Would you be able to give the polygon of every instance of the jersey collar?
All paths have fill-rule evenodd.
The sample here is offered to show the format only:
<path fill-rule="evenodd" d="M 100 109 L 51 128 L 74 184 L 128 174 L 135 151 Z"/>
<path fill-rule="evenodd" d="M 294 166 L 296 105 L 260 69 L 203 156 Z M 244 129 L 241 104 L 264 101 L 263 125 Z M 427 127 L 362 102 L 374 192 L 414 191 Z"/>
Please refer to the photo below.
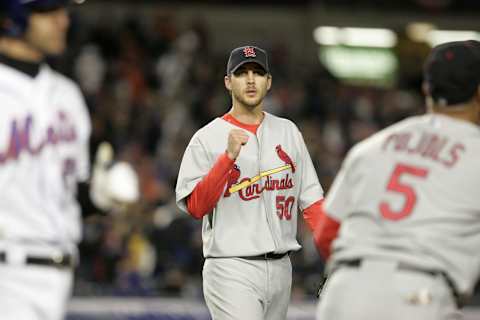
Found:
<path fill-rule="evenodd" d="M 226 114 L 222 116 L 222 119 L 236 126 L 246 130 L 254 134 L 255 135 L 260 124 L 256 124 L 252 125 L 243 123 L 238 120 L 228 113 L 226 113 Z"/>
<path fill-rule="evenodd" d="M 41 63 L 28 62 L 15 59 L 2 54 L 0 54 L 0 63 L 4 64 L 33 78 L 34 78 L 39 74 L 41 66 Z"/>

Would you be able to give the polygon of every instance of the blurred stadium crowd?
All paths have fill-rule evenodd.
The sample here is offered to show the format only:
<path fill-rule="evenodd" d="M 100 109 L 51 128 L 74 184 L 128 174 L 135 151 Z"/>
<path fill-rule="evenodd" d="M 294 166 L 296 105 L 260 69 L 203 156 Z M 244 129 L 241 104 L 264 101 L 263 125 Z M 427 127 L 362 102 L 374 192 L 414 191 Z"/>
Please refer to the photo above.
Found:
<path fill-rule="evenodd" d="M 230 100 L 223 83 L 228 52 L 215 52 L 210 45 L 212 40 L 207 27 L 200 21 L 192 21 L 190 28 L 180 30 L 176 25 L 174 15 L 161 13 L 155 14 L 150 29 L 143 28 L 136 19 L 126 19 L 119 25 L 103 21 L 87 28 L 80 19 L 74 19 L 71 38 L 73 48 L 67 56 L 56 62 L 57 67 L 77 81 L 85 94 L 93 122 L 93 133 L 91 143 L 92 154 L 100 142 L 106 140 L 113 144 L 119 158 L 131 162 L 139 173 L 141 186 L 141 201 L 127 213 L 115 219 L 96 214 L 89 216 L 84 226 L 84 240 L 80 247 L 82 260 L 77 273 L 75 295 L 165 296 L 188 297 L 201 297 L 201 281 L 202 255 L 200 222 L 180 212 L 175 205 L 174 192 L 176 177 L 183 152 L 190 138 L 198 128 L 229 110 Z M 327 190 L 346 152 L 352 145 L 384 127 L 409 115 L 423 112 L 423 100 L 420 93 L 421 68 L 406 78 L 399 74 L 397 88 L 359 87 L 346 85 L 334 78 L 320 63 L 309 65 L 292 59 L 285 44 L 277 43 L 255 43 L 269 50 L 273 79 L 273 88 L 266 101 L 266 111 L 292 119 L 303 133 L 323 187 Z M 295 270 L 293 300 L 313 299 L 323 265 L 311 241 L 311 234 L 300 224 L 299 237 L 304 246 L 303 250 L 292 256 Z"/>

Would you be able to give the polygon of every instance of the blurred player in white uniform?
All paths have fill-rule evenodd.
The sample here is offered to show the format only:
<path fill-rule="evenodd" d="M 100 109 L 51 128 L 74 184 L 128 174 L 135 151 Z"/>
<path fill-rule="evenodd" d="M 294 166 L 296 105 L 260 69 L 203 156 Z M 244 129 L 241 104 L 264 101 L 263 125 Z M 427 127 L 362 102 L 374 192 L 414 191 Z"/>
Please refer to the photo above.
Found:
<path fill-rule="evenodd" d="M 0 187 L 0 319 L 5 320 L 58 320 L 64 318 L 66 303 L 71 293 L 73 269 L 78 260 L 76 245 L 81 235 L 81 211 L 76 199 L 77 182 L 86 181 L 89 176 L 88 146 L 90 131 L 89 115 L 79 89 L 74 83 L 53 70 L 44 62 L 47 56 L 61 54 L 65 49 L 69 18 L 66 10 L 67 0 L 1 0 L 0 9 Z"/>
<path fill-rule="evenodd" d="M 290 298 L 292 275 L 291 265 L 288 253 L 301 249 L 296 239 L 298 213 L 302 212 L 311 230 L 316 223 L 323 192 L 301 134 L 298 129 L 291 121 L 263 112 L 263 99 L 270 88 L 272 79 L 270 74 L 266 52 L 258 47 L 244 46 L 233 50 L 228 61 L 225 85 L 232 95 L 232 108 L 227 114 L 214 120 L 197 132 L 190 142 L 183 157 L 176 188 L 177 202 L 182 209 L 198 219 L 203 218 L 203 252 L 206 259 L 203 271 L 203 286 L 206 303 L 214 320 L 280 320 L 285 319 Z"/>
<path fill-rule="evenodd" d="M 436 320 L 461 319 L 460 309 L 472 292 L 480 272 L 480 162 L 480 41 L 463 41 L 444 44 L 434 48 L 424 66 L 424 90 L 428 114 L 411 117 L 383 130 L 354 147 L 349 153 L 325 200 L 325 213 L 340 224 L 338 237 L 334 240 L 328 268 L 329 276 L 320 298 L 317 314 L 317 320 L 368 320 L 383 319 L 398 320 Z M 322 242 L 330 223 L 324 223 L 317 231 L 317 241 Z"/>

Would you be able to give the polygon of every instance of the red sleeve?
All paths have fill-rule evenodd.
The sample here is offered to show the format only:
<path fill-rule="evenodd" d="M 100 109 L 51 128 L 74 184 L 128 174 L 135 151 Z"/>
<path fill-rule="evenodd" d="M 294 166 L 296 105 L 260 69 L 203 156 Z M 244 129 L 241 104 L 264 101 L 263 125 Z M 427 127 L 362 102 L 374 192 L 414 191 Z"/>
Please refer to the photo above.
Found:
<path fill-rule="evenodd" d="M 233 167 L 234 161 L 229 158 L 224 152 L 218 159 L 210 171 L 196 186 L 192 192 L 187 198 L 187 207 L 188 211 L 194 218 L 199 219 L 208 213 L 214 208 L 224 191 L 224 188 L 227 182 L 230 172 Z"/>
<path fill-rule="evenodd" d="M 322 257 L 327 260 L 331 252 L 331 244 L 336 237 L 340 226 L 339 222 L 328 215 L 325 211 L 323 205 L 323 199 L 316 202 L 304 210 L 303 214 L 306 222 L 309 228 L 313 233 L 316 247 Z"/>
<path fill-rule="evenodd" d="M 322 208 L 323 199 L 317 201 L 308 207 L 308 208 L 304 209 L 303 214 L 304 219 L 310 231 L 313 232 L 315 229 L 318 223 L 320 216 Z"/>

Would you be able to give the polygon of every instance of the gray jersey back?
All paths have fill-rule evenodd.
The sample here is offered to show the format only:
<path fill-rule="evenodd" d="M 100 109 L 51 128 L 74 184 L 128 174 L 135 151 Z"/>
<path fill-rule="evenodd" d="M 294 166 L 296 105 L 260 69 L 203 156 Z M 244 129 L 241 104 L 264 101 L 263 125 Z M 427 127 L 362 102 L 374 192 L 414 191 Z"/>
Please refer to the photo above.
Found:
<path fill-rule="evenodd" d="M 297 222 L 297 208 L 304 209 L 323 197 L 323 192 L 301 134 L 295 125 L 290 121 L 265 113 L 265 117 L 259 128 L 256 135 L 249 132 L 249 141 L 241 150 L 229 179 L 233 179 L 237 183 L 253 178 L 261 173 L 286 165 L 285 158 L 293 161 L 295 168 L 285 170 L 265 176 L 245 189 L 232 193 L 224 193 L 211 213 L 203 218 L 203 249 L 205 257 L 228 257 L 257 255 L 273 251 L 282 253 L 291 250 L 297 250 L 301 247 L 296 240 Z M 219 156 L 226 151 L 228 135 L 231 130 L 238 127 L 218 117 L 196 133 L 186 149 L 181 165 L 176 188 L 177 203 L 182 210 L 186 211 L 185 200 L 199 182 L 210 170 Z"/>
<path fill-rule="evenodd" d="M 480 268 L 480 197 L 478 193 L 480 189 L 480 129 L 472 124 L 440 115 L 424 115 L 407 119 L 380 132 L 354 147 L 348 155 L 326 199 L 326 212 L 342 222 L 339 236 L 334 243 L 334 253 L 331 260 L 333 264 L 340 260 L 367 257 L 389 258 L 415 265 L 422 268 L 443 270 L 453 279 L 459 291 L 467 294 L 471 292 L 478 277 Z"/>

